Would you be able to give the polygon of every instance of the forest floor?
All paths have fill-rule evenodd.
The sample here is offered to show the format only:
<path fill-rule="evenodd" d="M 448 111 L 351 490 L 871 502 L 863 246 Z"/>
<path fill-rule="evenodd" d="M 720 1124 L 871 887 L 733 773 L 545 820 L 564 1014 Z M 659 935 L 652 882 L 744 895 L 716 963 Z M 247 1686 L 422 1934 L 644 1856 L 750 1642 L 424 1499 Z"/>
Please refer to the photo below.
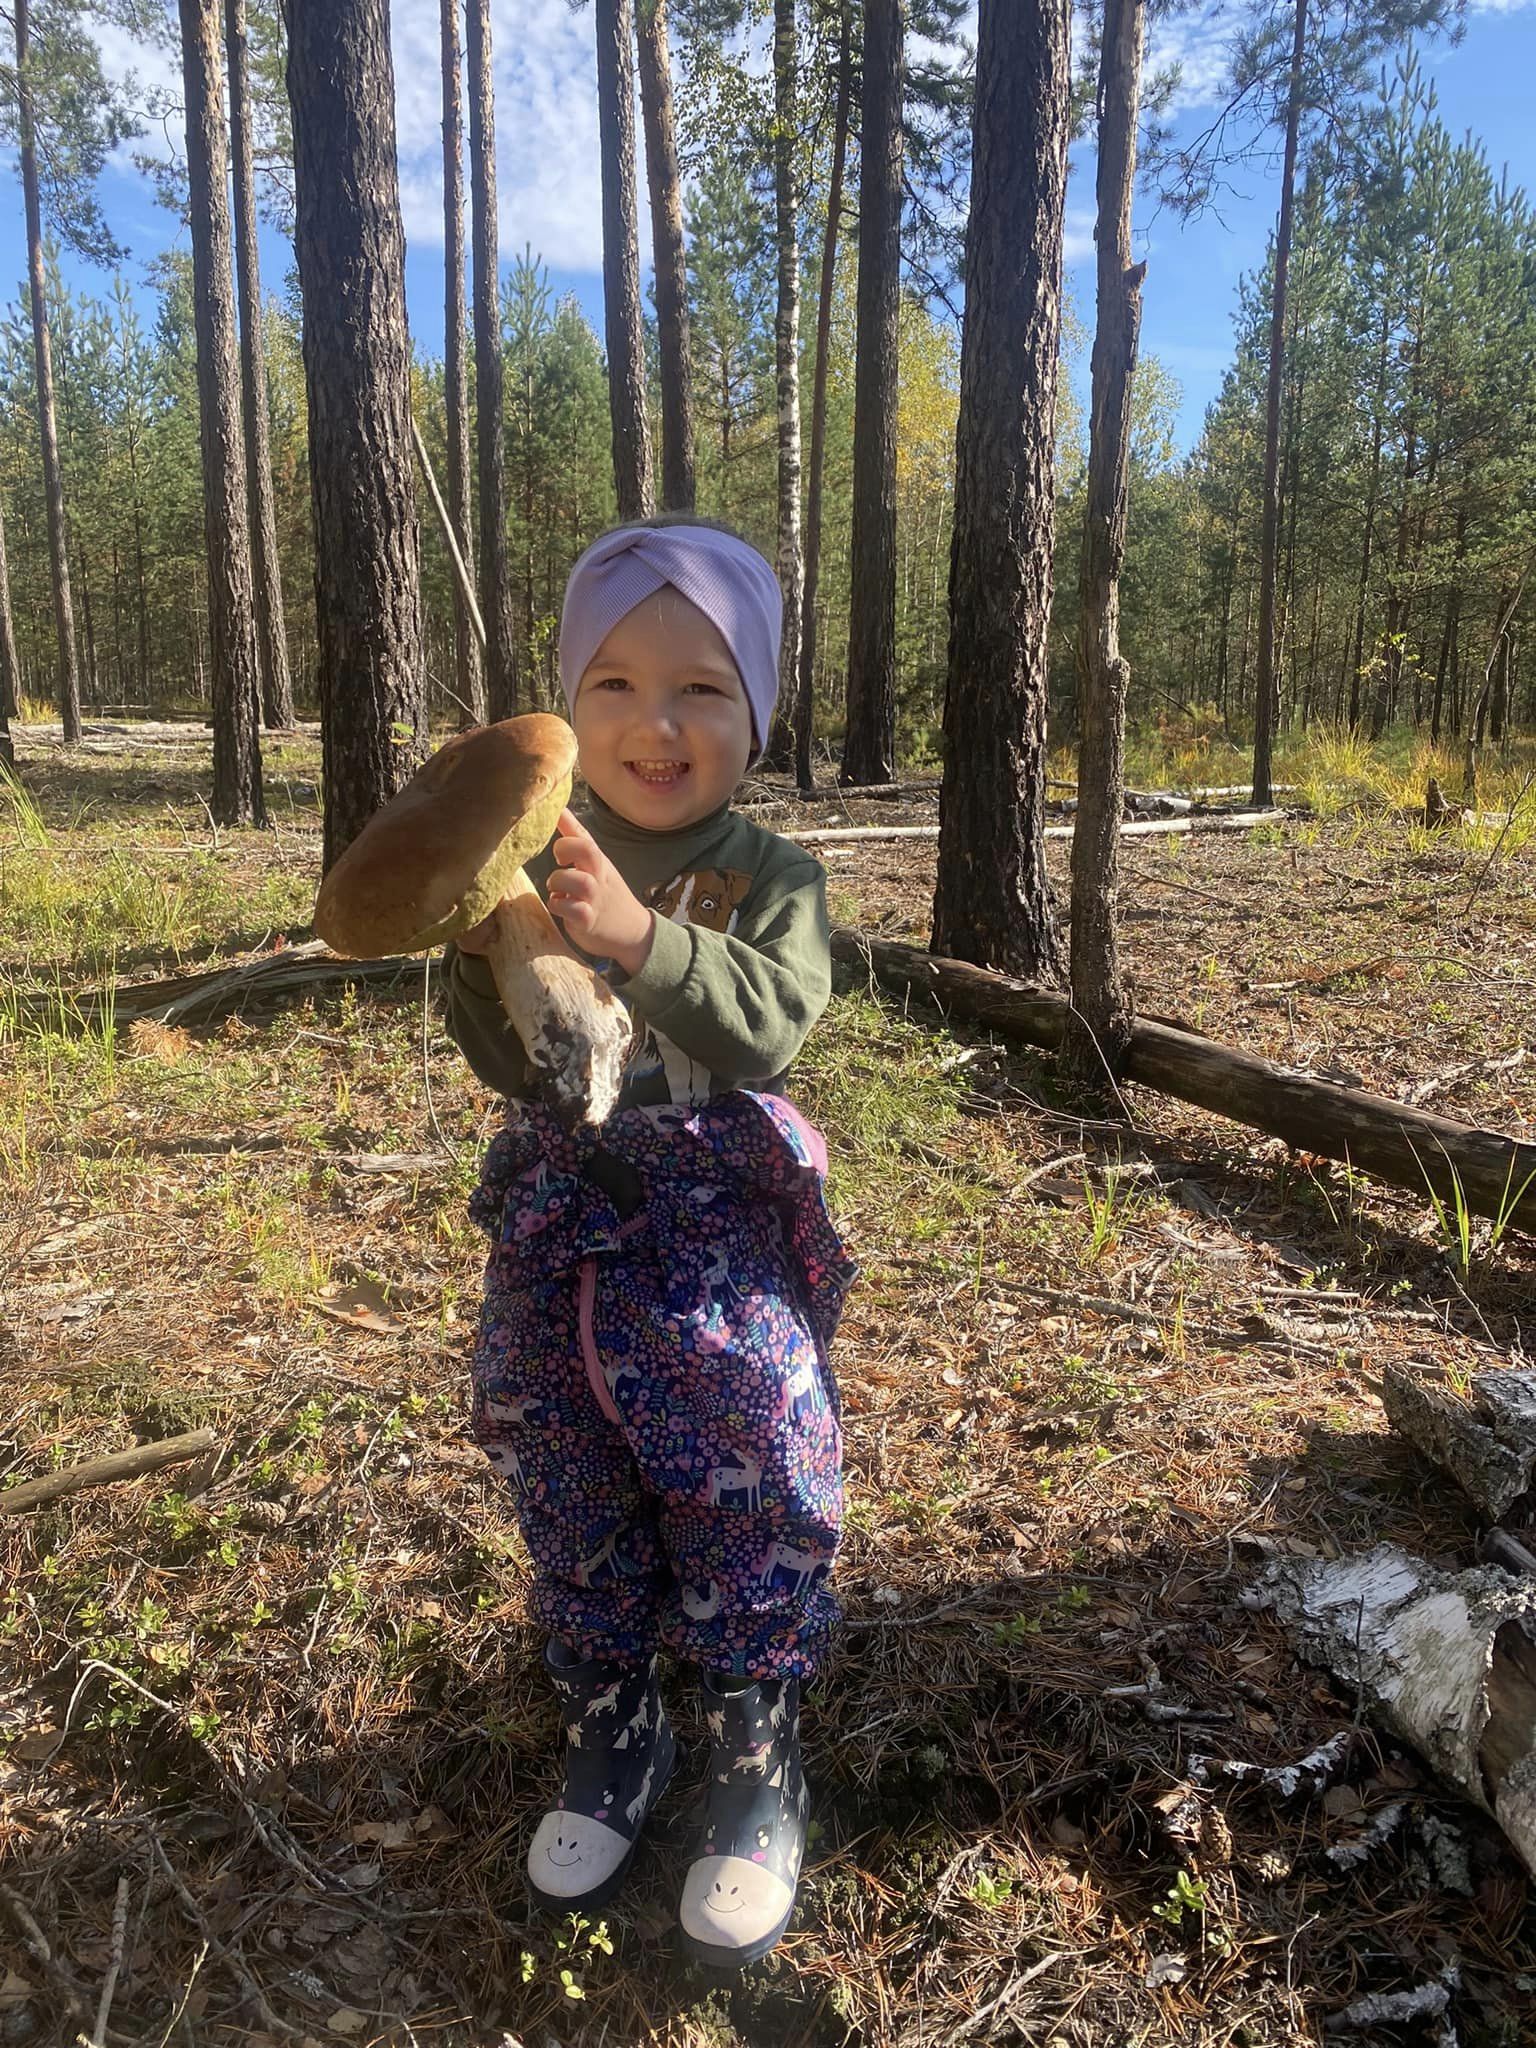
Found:
<path fill-rule="evenodd" d="M 520 1859 L 552 1782 L 555 1718 L 524 1607 L 524 1558 L 507 1497 L 466 1437 L 466 1370 L 483 1250 L 464 1207 L 496 1110 L 422 1003 L 422 980 L 233 1017 L 205 1031 L 117 1020 L 86 993 L 259 954 L 301 935 L 319 871 L 313 740 L 267 749 L 273 830 L 212 834 L 201 800 L 207 737 L 92 734 L 99 751 L 66 753 L 26 726 L 16 732 L 28 801 L 0 808 L 0 1485 L 148 1438 L 211 1423 L 220 1448 L 202 1467 L 84 1494 L 0 1526 L 0 2044 L 87 2037 L 112 1956 L 114 1900 L 126 1879 L 126 1940 L 105 2040 L 154 2048 L 344 2041 L 496 2048 L 789 2048 L 1311 2043 L 1363 1996 L 1454 1982 L 1443 2017 L 1346 2039 L 1508 2048 L 1533 2040 L 1536 1928 L 1528 1881 L 1489 1822 L 1447 1794 L 1240 1599 L 1266 1559 L 1397 1541 L 1459 1565 L 1474 1556 L 1473 1512 L 1387 1431 L 1373 1383 L 1385 1361 L 1512 1362 L 1536 1346 L 1536 1246 L 1474 1226 L 1466 1243 L 1425 1205 L 1146 1091 L 1127 1090 L 1130 1123 L 1085 1122 L 1061 1096 L 1050 1063 L 901 1007 L 846 975 L 796 1074 L 799 1098 L 830 1139 L 833 1209 L 861 1268 L 837 1345 L 851 1479 L 841 1646 L 805 1717 L 816 1826 L 795 1926 L 777 1955 L 726 1989 L 680 1958 L 672 1918 L 704 1747 L 686 1688 L 672 1686 L 690 1756 L 625 1893 L 596 1926 L 526 1917 Z M 1525 759 L 1500 771 L 1517 825 L 1429 834 L 1394 810 L 1363 763 L 1346 782 L 1313 757 L 1295 768 L 1321 812 L 1248 833 L 1126 842 L 1125 941 L 1138 1004 L 1230 1042 L 1528 1137 L 1536 1135 L 1536 834 Z M 837 917 L 922 942 L 935 849 L 912 839 L 825 848 Z M 1352 1730 L 1351 1768 L 1321 1801 L 1219 1783 L 1179 1810 L 1201 1755 L 1290 1762 Z M 1408 1816 L 1364 1861 L 1333 1858 L 1391 1801 Z M 847 807 L 860 824 L 932 820 L 924 796 Z M 1154 1666 L 1169 1719 L 1131 1695 Z M 785 800 L 766 819 L 792 831 L 807 813 Z"/>

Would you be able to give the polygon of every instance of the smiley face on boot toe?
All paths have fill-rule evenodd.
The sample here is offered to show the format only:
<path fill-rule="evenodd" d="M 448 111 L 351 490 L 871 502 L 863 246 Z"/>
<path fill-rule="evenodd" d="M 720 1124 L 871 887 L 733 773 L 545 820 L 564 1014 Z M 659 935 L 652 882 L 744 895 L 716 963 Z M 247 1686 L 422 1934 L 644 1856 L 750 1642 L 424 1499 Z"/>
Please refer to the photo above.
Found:
<path fill-rule="evenodd" d="M 722 1916 L 742 1911 L 745 1905 L 739 1885 L 728 1888 L 717 1882 L 703 1902 L 706 1910 Z"/>

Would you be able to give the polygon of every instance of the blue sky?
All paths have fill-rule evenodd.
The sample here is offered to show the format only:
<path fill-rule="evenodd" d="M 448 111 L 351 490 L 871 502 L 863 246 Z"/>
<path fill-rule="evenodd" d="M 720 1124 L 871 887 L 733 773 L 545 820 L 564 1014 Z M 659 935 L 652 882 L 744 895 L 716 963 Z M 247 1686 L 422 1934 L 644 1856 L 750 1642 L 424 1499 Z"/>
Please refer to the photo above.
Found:
<path fill-rule="evenodd" d="M 601 332 L 599 192 L 591 16 L 560 0 L 495 0 L 499 207 L 504 258 L 530 243 L 548 264 L 556 289 L 574 291 Z M 1157 354 L 1183 387 L 1178 443 L 1191 446 L 1230 356 L 1230 322 L 1238 277 L 1261 260 L 1276 206 L 1276 170 L 1263 161 L 1242 174 L 1216 214 L 1188 225 L 1138 206 L 1138 252 L 1150 261 L 1144 299 L 1143 346 Z M 1462 44 L 1426 46 L 1422 67 L 1438 88 L 1441 116 L 1456 134 L 1470 128 L 1517 183 L 1536 184 L 1536 133 L 1529 112 L 1530 79 L 1536 74 L 1536 0 L 1474 0 Z M 413 332 L 428 351 L 442 347 L 438 0 L 392 0 L 403 209 L 407 235 L 407 286 Z M 175 222 L 155 204 L 145 181 L 126 159 L 108 168 L 101 193 L 108 219 L 131 251 L 129 275 L 180 236 Z M 1207 0 L 1204 7 L 1160 35 L 1163 56 L 1174 36 L 1186 70 L 1176 124 L 1193 130 L 1211 103 L 1229 9 Z M 1075 151 L 1067 212 L 1067 271 L 1082 319 L 1091 324 L 1094 292 L 1092 252 L 1093 158 L 1087 147 Z M 179 71 L 172 56 L 131 47 L 118 31 L 102 31 L 110 68 L 179 91 Z M 26 272 L 19 197 L 0 213 L 0 278 L 19 291 Z M 269 235 L 263 259 L 268 288 L 278 289 L 290 258 L 285 243 Z M 84 271 L 79 281 L 105 294 L 107 279 Z"/>

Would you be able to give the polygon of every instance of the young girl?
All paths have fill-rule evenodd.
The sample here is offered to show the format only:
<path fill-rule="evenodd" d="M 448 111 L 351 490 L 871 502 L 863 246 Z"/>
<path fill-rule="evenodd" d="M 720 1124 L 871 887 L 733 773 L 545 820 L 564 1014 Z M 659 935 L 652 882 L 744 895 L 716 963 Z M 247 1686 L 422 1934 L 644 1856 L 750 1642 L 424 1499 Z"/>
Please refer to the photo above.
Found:
<path fill-rule="evenodd" d="M 570 573 L 560 631 L 560 669 L 592 806 L 586 824 L 564 812 L 552 849 L 529 869 L 570 939 L 600 967 L 631 1010 L 635 1034 L 618 1107 L 599 1131 L 566 1132 L 548 1112 L 523 1102 L 530 1074 L 472 933 L 448 954 L 449 1027 L 480 1078 L 517 1102 L 489 1153 L 472 1209 L 493 1237 L 474 1372 L 474 1433 L 514 1490 L 565 1734 L 563 1790 L 533 1836 L 527 1870 L 536 1900 L 562 1910 L 597 1906 L 614 1893 L 674 1765 L 675 1743 L 657 1690 L 656 1651 L 662 1645 L 699 1670 L 711 1747 L 706 1816 L 678 1909 L 684 1941 L 701 1960 L 736 1968 L 773 1948 L 792 1912 L 808 1812 L 798 1744 L 798 1686 L 814 1672 L 838 1613 L 826 1583 L 842 1523 L 841 1441 L 827 1350 L 852 1271 L 823 1207 L 824 1144 L 784 1097 L 785 1072 L 830 995 L 825 873 L 815 859 L 730 809 L 736 784 L 767 742 L 777 689 L 781 596 L 768 562 L 735 533 L 699 521 L 662 520 L 619 527 L 589 548 Z"/>

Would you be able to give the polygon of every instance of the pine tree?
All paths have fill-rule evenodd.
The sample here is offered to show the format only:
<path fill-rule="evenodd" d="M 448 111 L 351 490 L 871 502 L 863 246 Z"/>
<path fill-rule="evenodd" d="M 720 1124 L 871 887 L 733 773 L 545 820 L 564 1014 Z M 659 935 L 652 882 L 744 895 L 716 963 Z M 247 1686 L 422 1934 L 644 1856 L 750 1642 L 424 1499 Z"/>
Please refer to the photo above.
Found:
<path fill-rule="evenodd" d="M 661 509 L 693 512 L 696 495 L 691 350 L 681 180 L 674 121 L 666 0 L 635 0 L 639 76 L 653 240 L 653 263 L 660 366 L 661 424 Z"/>
<path fill-rule="evenodd" d="M 903 0 L 865 0 L 860 162 L 858 317 L 854 445 L 852 561 L 846 727 L 839 779 L 855 786 L 892 781 L 896 772 L 896 652 L 895 648 L 896 432 L 902 193 Z"/>
<path fill-rule="evenodd" d="M 1047 689 L 1053 507 L 1053 431 L 1060 332 L 1062 246 L 1070 86 L 1067 0 L 980 0 L 970 210 L 966 241 L 965 302 L 950 591 L 951 623 L 944 721 L 945 761 L 932 950 L 1036 980 L 1060 977 L 1060 946 L 1044 861 Z"/>
<path fill-rule="evenodd" d="M 450 519 L 465 564 L 473 565 L 475 556 L 470 504 L 469 408 L 464 344 L 467 325 L 462 158 L 462 87 L 458 0 L 441 0 L 445 298 L 445 350 L 444 361 L 448 505 Z M 472 724 L 484 722 L 487 706 L 483 664 L 468 605 L 456 579 L 453 585 L 456 687 L 461 718 Z"/>
<path fill-rule="evenodd" d="M 326 0 L 326 5 L 292 4 L 289 19 L 288 83 L 294 138 L 295 245 L 302 296 L 316 564 L 316 600 L 327 867 L 420 762 L 426 736 L 419 586 L 419 553 L 410 429 L 410 349 L 405 310 L 404 253 L 396 164 L 393 75 L 386 0 Z"/>
<path fill-rule="evenodd" d="M 214 728 L 212 814 L 217 824 L 265 824 L 259 740 L 260 674 L 253 584 L 225 147 L 218 0 L 179 0 L 186 119 L 189 214 L 193 260 Z"/>
<path fill-rule="evenodd" d="M 480 607 L 486 634 L 486 685 L 489 716 L 496 721 L 514 715 L 519 705 L 505 521 L 503 387 L 490 0 L 467 0 L 466 48 L 470 114 L 471 204 L 474 274 L 475 391 L 479 485 Z"/>
<path fill-rule="evenodd" d="M 637 231 L 633 42 L 630 0 L 595 0 L 603 233 L 603 275 L 615 484 L 621 521 L 650 517 L 654 507 Z"/>

